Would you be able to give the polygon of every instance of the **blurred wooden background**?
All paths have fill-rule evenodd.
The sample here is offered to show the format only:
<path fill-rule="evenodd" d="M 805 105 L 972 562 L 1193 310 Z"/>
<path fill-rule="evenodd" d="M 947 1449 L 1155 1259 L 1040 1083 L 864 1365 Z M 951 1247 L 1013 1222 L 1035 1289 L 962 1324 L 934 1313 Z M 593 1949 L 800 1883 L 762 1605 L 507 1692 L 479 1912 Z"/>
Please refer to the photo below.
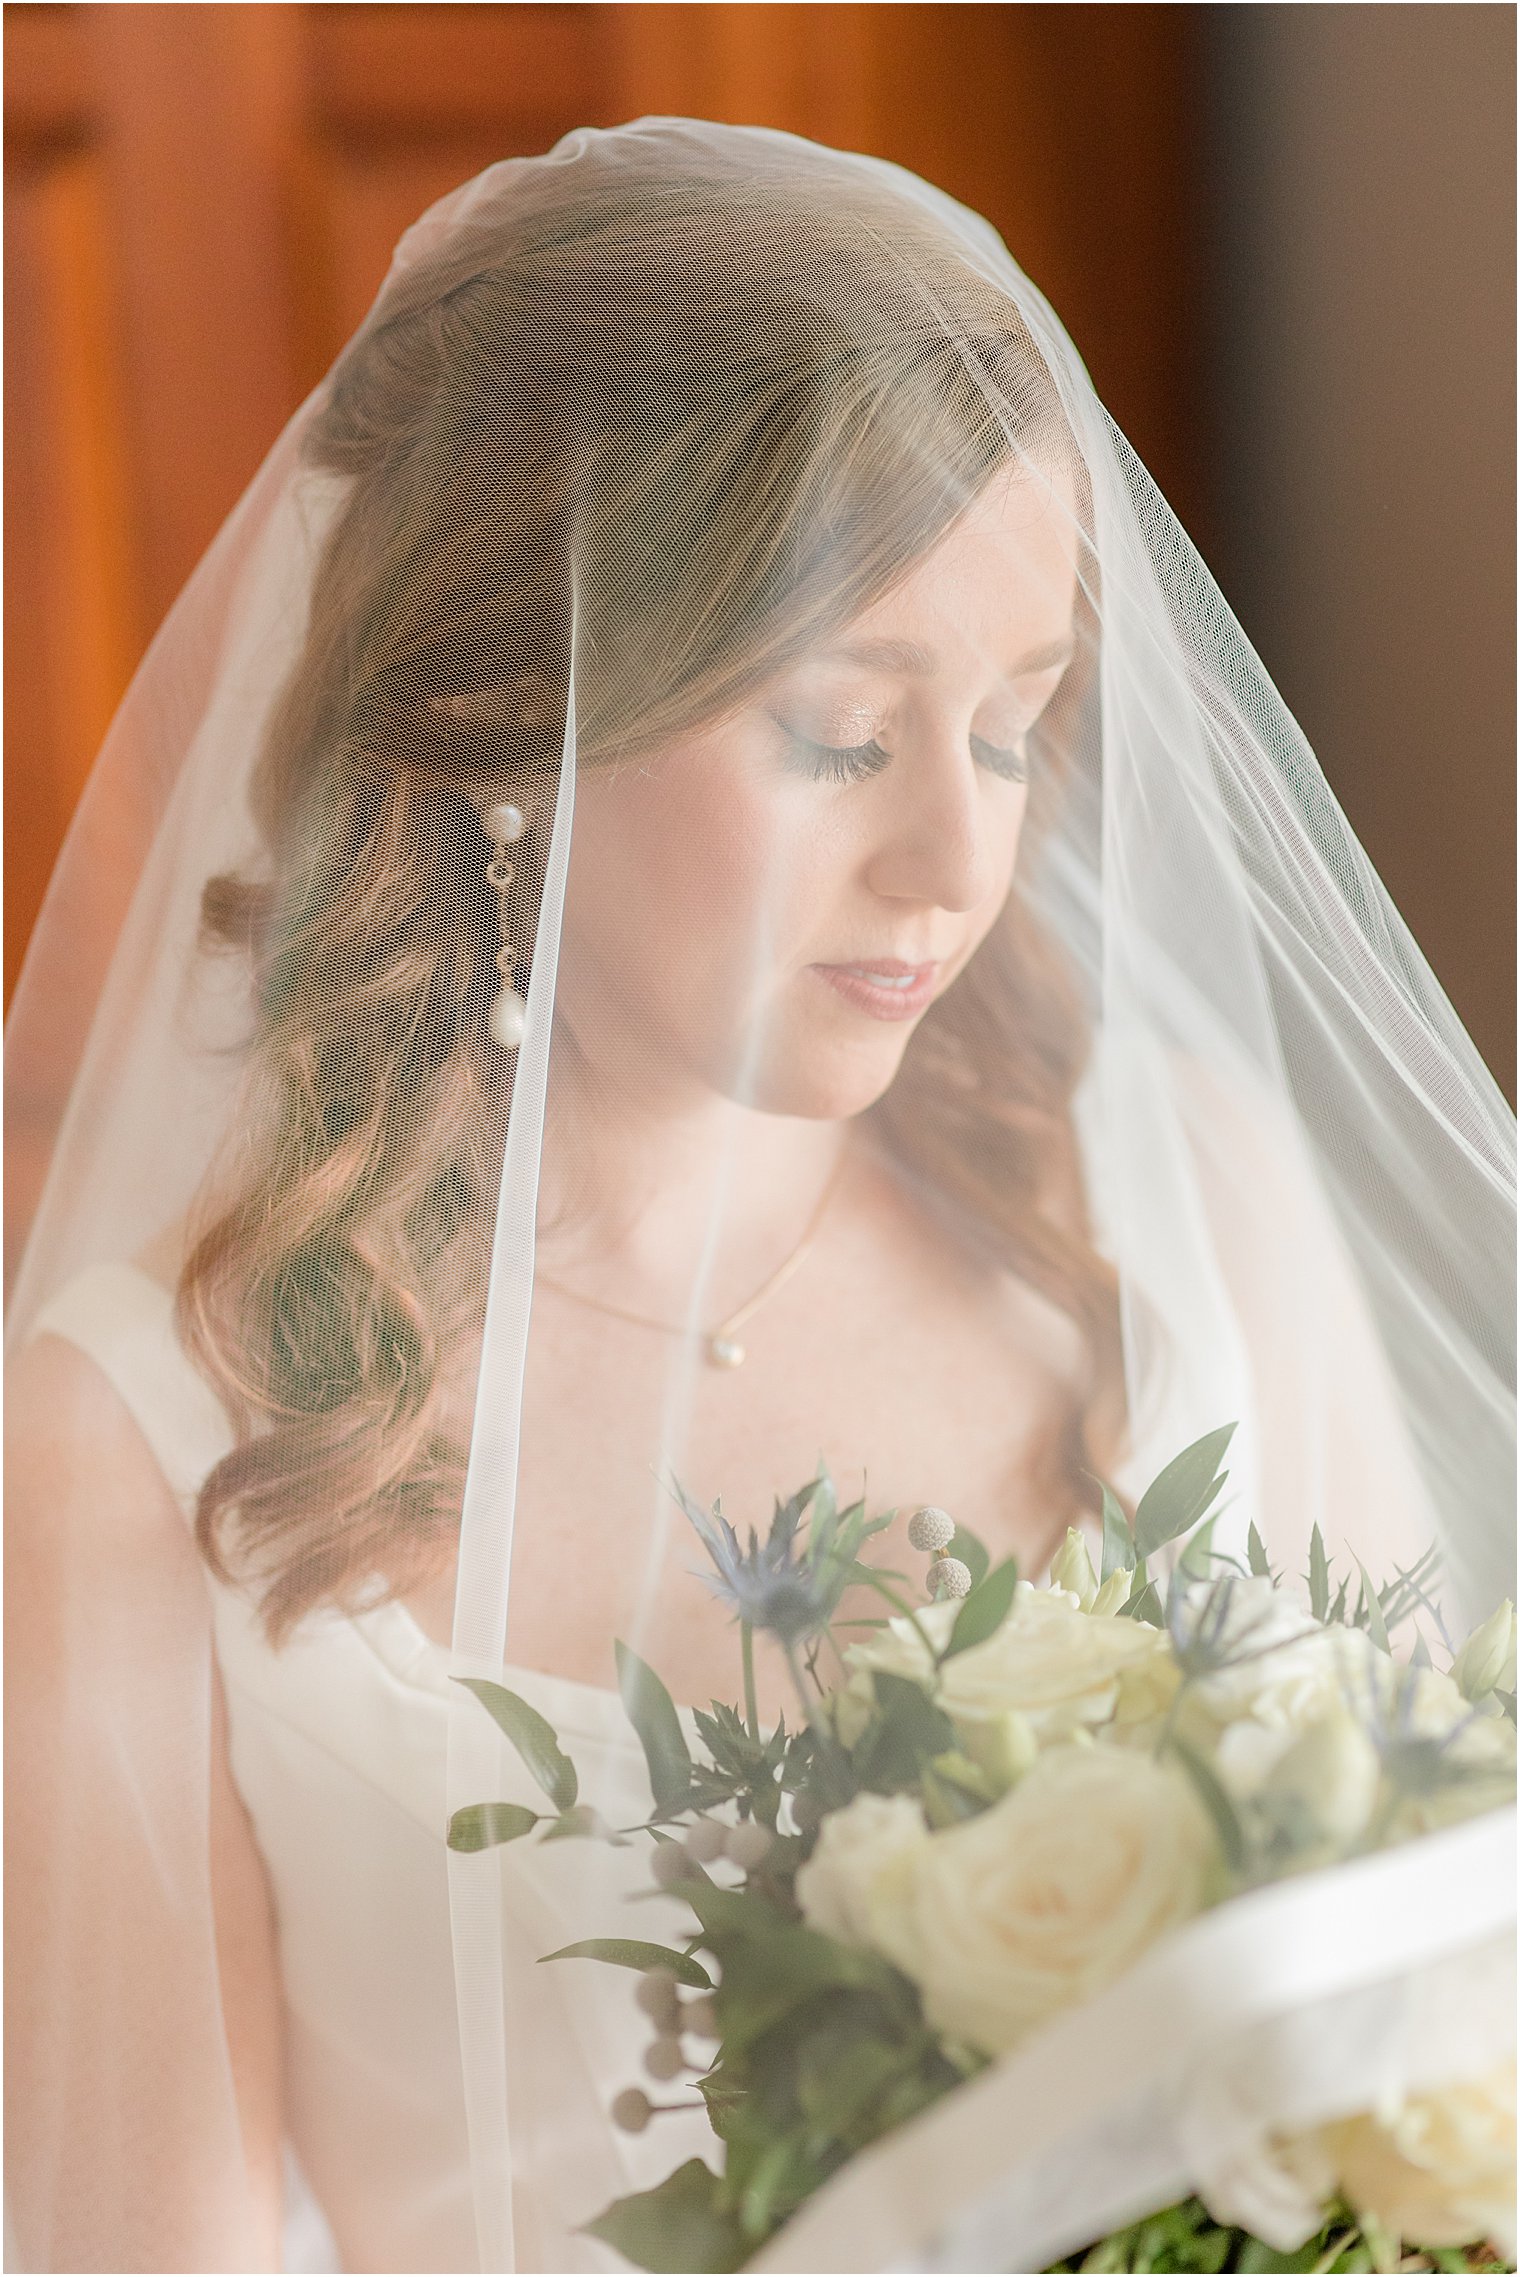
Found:
<path fill-rule="evenodd" d="M 776 126 L 901 161 L 988 215 L 1072 330 L 1102 395 L 1210 561 L 1310 734 L 1364 841 L 1501 1081 L 1514 1069 L 1512 640 L 1503 419 L 1464 431 L 1476 373 L 1507 385 L 1505 254 L 1482 210 L 1513 200 L 1473 119 L 1474 88 L 1499 107 L 1513 10 L 1481 6 L 509 4 L 61 5 L 12 0 L 5 17 L 7 993 L 84 777 L 117 698 L 170 602 L 278 431 L 364 312 L 399 234 L 431 200 L 496 158 L 544 150 L 567 129 L 664 111 Z M 1366 462 L 1367 406 L 1393 371 L 1422 392 L 1424 491 L 1378 480 Z M 1468 311 L 1466 367 L 1410 359 L 1412 338 L 1448 338 Z M 1435 771 L 1429 754 L 1450 681 L 1460 698 Z M 1454 504 L 1434 552 L 1431 495 Z M 1450 287 L 1435 324 L 1427 300 L 1432 276 Z M 1359 310 L 1355 339 L 1335 328 L 1348 298 Z M 1317 299 L 1298 285 L 1313 245 Z"/>
<path fill-rule="evenodd" d="M 1187 12 L 1164 7 L 765 5 L 32 5 L 6 8 L 6 693 L 8 709 L 6 980 L 13 981 L 62 833 L 113 707 L 155 627 L 290 412 L 320 377 L 379 287 L 394 240 L 430 201 L 495 159 L 543 150 L 570 128 L 664 111 L 773 125 L 900 160 L 990 215 L 1070 323 L 1113 407 L 1184 512 L 1196 499 L 1193 309 L 1187 245 L 1191 103 Z"/>

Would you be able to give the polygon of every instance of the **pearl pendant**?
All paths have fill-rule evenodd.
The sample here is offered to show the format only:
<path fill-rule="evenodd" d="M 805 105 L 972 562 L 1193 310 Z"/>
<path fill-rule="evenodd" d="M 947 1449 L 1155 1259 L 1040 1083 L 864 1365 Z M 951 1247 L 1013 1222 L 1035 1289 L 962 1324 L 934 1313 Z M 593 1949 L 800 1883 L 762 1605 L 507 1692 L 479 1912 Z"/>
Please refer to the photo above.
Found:
<path fill-rule="evenodd" d="M 734 1339 L 720 1335 L 713 1335 L 707 1339 L 707 1356 L 710 1364 L 723 1369 L 736 1369 L 744 1363 L 746 1356 L 745 1348 Z"/>
<path fill-rule="evenodd" d="M 521 1046 L 525 1030 L 526 1003 L 515 988 L 505 987 L 489 1007 L 488 1028 L 493 1039 L 503 1050 L 514 1051 Z"/>
<path fill-rule="evenodd" d="M 497 843 L 512 843 L 521 837 L 525 826 L 524 818 L 520 810 L 510 803 L 498 803 L 486 810 L 483 819 L 487 834 Z"/>

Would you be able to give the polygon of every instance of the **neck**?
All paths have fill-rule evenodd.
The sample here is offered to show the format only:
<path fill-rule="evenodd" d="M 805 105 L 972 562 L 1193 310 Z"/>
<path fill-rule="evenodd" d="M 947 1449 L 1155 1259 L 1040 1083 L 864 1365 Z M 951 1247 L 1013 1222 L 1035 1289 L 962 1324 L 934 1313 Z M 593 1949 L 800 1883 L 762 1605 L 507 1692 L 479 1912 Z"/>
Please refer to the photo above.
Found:
<path fill-rule="evenodd" d="M 566 1082 L 546 1133 L 539 1252 L 543 1268 L 592 1294 L 683 1309 L 698 1281 L 701 1310 L 718 1311 L 741 1300 L 802 1234 L 841 1161 L 850 1124 L 766 1114 L 709 1092 L 663 1101 L 608 1088 L 581 1069 Z"/>

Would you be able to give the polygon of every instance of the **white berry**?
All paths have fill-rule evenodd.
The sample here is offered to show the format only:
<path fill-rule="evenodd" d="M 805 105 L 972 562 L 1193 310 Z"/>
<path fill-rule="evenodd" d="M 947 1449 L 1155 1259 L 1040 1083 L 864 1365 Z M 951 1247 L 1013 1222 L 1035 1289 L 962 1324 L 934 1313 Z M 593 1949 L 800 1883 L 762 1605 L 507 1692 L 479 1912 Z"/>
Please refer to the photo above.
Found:
<path fill-rule="evenodd" d="M 680 2012 L 680 2005 L 676 1978 L 670 1970 L 656 1969 L 648 1972 L 642 1977 L 635 1994 L 638 2006 L 661 2031 L 674 2031 Z"/>
<path fill-rule="evenodd" d="M 686 2067 L 681 2042 L 672 2034 L 663 2034 L 654 2040 L 646 2051 L 644 2059 L 645 2069 L 653 2079 L 664 2082 L 676 2078 Z"/>
<path fill-rule="evenodd" d="M 739 1823 L 728 1831 L 725 1844 L 726 1857 L 746 1872 L 754 1871 L 763 1864 L 772 1847 L 772 1836 L 766 1828 L 754 1820 Z"/>
<path fill-rule="evenodd" d="M 704 1865 L 711 1863 L 723 1854 L 726 1831 L 722 1825 L 711 1819 L 700 1818 L 693 1821 L 684 1832 L 683 1845 L 688 1856 Z"/>
<path fill-rule="evenodd" d="M 955 1530 L 954 1522 L 946 1511 L 933 1506 L 926 1506 L 915 1511 L 908 1524 L 908 1537 L 911 1545 L 917 1552 L 930 1553 L 945 1548 L 953 1537 Z"/>
<path fill-rule="evenodd" d="M 681 1843 L 667 1841 L 657 1844 L 651 1862 L 653 1878 L 659 1887 L 668 1891 L 676 1889 L 689 1880 L 697 1870 Z"/>
<path fill-rule="evenodd" d="M 960 1599 L 968 1595 L 973 1584 L 969 1568 L 960 1559 L 943 1557 L 934 1559 L 929 1569 L 928 1584 L 932 1595 L 937 1599 Z"/>
<path fill-rule="evenodd" d="M 714 2041 L 721 2037 L 715 1999 L 711 1993 L 703 1993 L 683 2005 L 681 2012 L 681 2024 L 684 2031 L 700 2039 Z"/>

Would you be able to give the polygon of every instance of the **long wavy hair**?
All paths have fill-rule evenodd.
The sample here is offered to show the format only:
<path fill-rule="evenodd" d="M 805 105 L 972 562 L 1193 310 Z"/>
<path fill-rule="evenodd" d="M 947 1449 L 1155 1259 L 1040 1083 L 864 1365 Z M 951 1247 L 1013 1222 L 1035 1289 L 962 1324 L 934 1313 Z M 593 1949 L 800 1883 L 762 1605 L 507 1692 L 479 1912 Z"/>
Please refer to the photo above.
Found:
<path fill-rule="evenodd" d="M 257 1012 L 239 1157 L 210 1189 L 178 1287 L 180 1334 L 233 1417 L 237 1439 L 200 1491 L 197 1538 L 214 1571 L 257 1589 L 272 1638 L 318 1604 L 354 1605 L 375 1582 L 404 1594 L 452 1555 L 466 1451 L 446 1412 L 452 1364 L 478 1335 L 513 1074 L 485 1023 L 497 987 L 498 900 L 486 878 L 482 807 L 510 799 L 529 820 L 514 851 L 520 982 L 530 962 L 574 648 L 577 764 L 603 765 L 717 717 L 887 591 L 1019 454 L 1080 474 L 1047 372 L 1015 308 L 943 224 L 864 169 L 822 155 L 767 172 L 757 147 L 672 151 L 650 138 L 592 140 L 569 162 L 505 168 L 437 249 L 403 266 L 337 367 L 308 432 L 308 466 L 341 482 L 341 502 L 317 570 L 303 652 L 271 720 L 252 793 L 266 856 L 258 875 L 214 878 L 203 897 L 206 939 L 251 959 Z M 1087 1361 L 1030 1466 L 1044 1509 L 1074 1515 L 1118 1450 L 1124 1417 L 1115 1278 L 1091 1239 L 1071 1108 L 1088 1047 L 1084 1006 L 1019 888 L 971 965 L 921 1022 L 871 1122 L 916 1189 L 1076 1324 Z M 1061 800 L 1061 743 L 1087 699 L 1071 675 L 1041 740 L 1025 830 L 1032 847 Z"/>

